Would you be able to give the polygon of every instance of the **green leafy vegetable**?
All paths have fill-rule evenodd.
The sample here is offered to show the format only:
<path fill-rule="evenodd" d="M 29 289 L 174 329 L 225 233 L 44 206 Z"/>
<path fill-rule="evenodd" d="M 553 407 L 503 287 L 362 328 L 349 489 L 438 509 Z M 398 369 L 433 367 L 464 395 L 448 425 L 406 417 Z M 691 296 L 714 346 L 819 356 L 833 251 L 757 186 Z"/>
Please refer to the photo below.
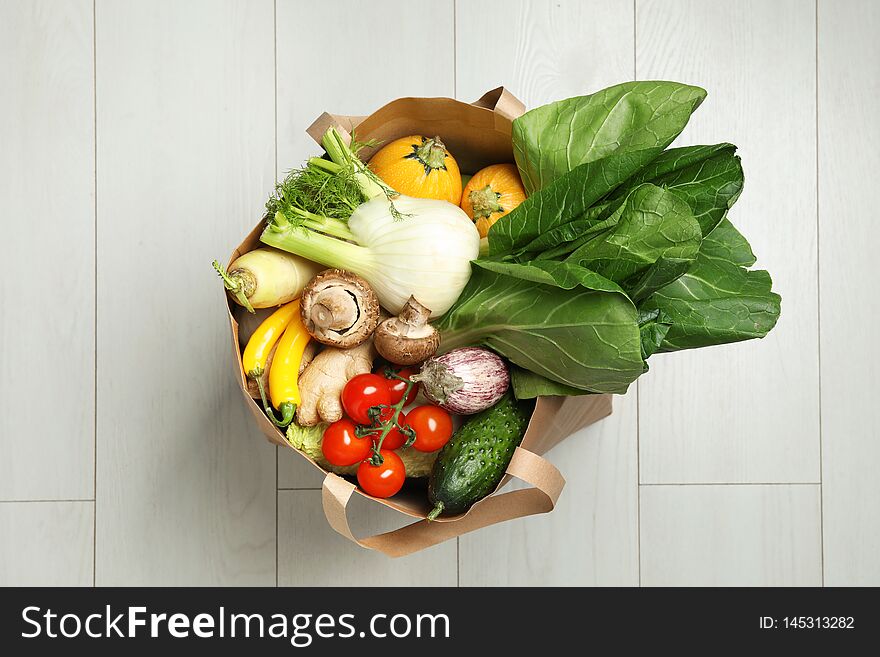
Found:
<path fill-rule="evenodd" d="M 527 255 L 530 259 L 543 260 L 557 260 L 563 258 L 594 237 L 598 233 L 602 232 L 616 225 L 626 207 L 625 203 L 619 200 L 615 200 L 598 204 L 585 212 L 583 216 L 578 219 L 562 225 L 548 232 L 529 243 L 520 256 L 513 256 L 521 259 Z"/>
<path fill-rule="evenodd" d="M 692 267 L 673 283 L 657 291 L 640 306 L 642 312 L 658 310 L 670 318 L 671 325 L 660 347 L 660 351 L 672 351 L 732 342 L 765 336 L 775 326 L 780 313 L 781 297 L 771 291 L 772 281 L 767 271 L 749 269 L 729 259 L 728 252 L 741 261 L 746 261 L 744 249 L 747 245 L 729 241 L 736 229 L 727 222 L 720 225 L 721 233 L 716 235 L 714 230 L 704 241 L 701 251 Z"/>
<path fill-rule="evenodd" d="M 748 243 L 726 217 L 743 189 L 743 172 L 735 146 L 726 143 L 667 149 L 706 94 L 702 89 L 669 82 L 634 82 L 538 108 L 513 121 L 513 147 L 529 197 L 489 230 L 487 256 L 474 262 L 472 279 L 458 301 L 438 323 L 444 350 L 467 344 L 483 344 L 514 362 L 512 385 L 517 398 L 622 391 L 647 368 L 646 360 L 655 353 L 763 337 L 777 322 L 781 302 L 766 271 L 749 271 L 756 260 Z"/>
<path fill-rule="evenodd" d="M 483 269 L 533 282 L 553 285 L 568 290 L 578 286 L 592 290 L 626 294 L 624 290 L 614 282 L 595 272 L 570 262 L 544 261 L 536 261 L 521 263 L 500 262 L 488 260 L 478 260 L 472 263 Z"/>
<path fill-rule="evenodd" d="M 447 351 L 461 346 L 481 344 L 508 358 L 513 363 L 551 380 L 586 391 L 622 393 L 643 371 L 637 313 L 631 302 L 622 294 L 575 287 L 570 290 L 475 267 L 471 279 L 456 304 L 436 324 L 442 335 L 441 349 Z"/>
<path fill-rule="evenodd" d="M 672 320 L 664 313 L 658 309 L 652 310 L 644 310 L 639 313 L 639 327 L 640 331 L 642 356 L 645 360 L 659 349 L 672 324 Z"/>
<path fill-rule="evenodd" d="M 673 193 L 650 184 L 643 184 L 634 189 L 626 198 L 616 224 L 586 242 L 567 257 L 566 261 L 576 263 L 627 287 L 626 281 L 637 280 L 644 286 L 641 276 L 659 260 L 682 262 L 689 262 L 695 258 L 700 247 L 701 231 L 687 204 Z M 660 271 L 668 271 L 664 266 Z"/>
<path fill-rule="evenodd" d="M 676 280 L 688 270 L 693 263 L 692 259 L 661 257 L 643 272 L 624 284 L 632 301 L 637 304 L 658 290 Z"/>
<path fill-rule="evenodd" d="M 548 379 L 523 368 L 511 366 L 511 386 L 517 399 L 531 399 L 541 396 L 572 396 L 583 395 L 592 393 Z"/>
<path fill-rule="evenodd" d="M 560 101 L 531 110 L 514 121 L 512 135 L 515 158 L 528 195 L 543 188 L 560 176 L 585 163 L 601 159 L 616 151 L 632 152 L 648 149 L 664 150 L 685 127 L 691 114 L 707 95 L 703 89 L 678 83 L 658 81 L 636 81 L 613 86 L 593 94 Z"/>
<path fill-rule="evenodd" d="M 687 201 L 705 236 L 715 228 L 735 202 L 742 190 L 744 179 L 740 158 L 735 155 L 736 147 L 731 144 L 724 143 L 711 146 L 692 146 L 666 150 L 611 195 L 611 199 L 619 197 L 632 187 L 649 182 L 670 190 Z"/>
<path fill-rule="evenodd" d="M 729 220 L 724 219 L 702 243 L 700 251 L 701 258 L 724 261 L 745 267 L 750 267 L 755 263 L 756 259 L 749 244 L 739 231 L 733 226 Z"/>
<path fill-rule="evenodd" d="M 532 194 L 501 221 L 494 223 L 488 232 L 489 252 L 491 256 L 539 252 L 581 235 L 603 220 L 603 212 L 606 208 L 591 207 L 658 155 L 661 149 L 655 148 L 630 152 L 620 151 L 600 160 L 583 164 L 561 176 L 541 191 Z"/>
<path fill-rule="evenodd" d="M 584 214 L 583 220 L 559 226 L 529 243 L 521 255 L 512 257 L 520 262 L 517 268 L 480 261 L 481 266 L 537 282 L 552 282 L 569 290 L 571 286 L 571 271 L 562 266 L 563 262 L 577 266 L 577 281 L 582 284 L 586 269 L 620 285 L 636 300 L 643 298 L 674 280 L 685 271 L 695 257 L 700 246 L 701 230 L 691 213 L 690 207 L 674 193 L 650 184 L 643 184 L 631 191 L 615 208 L 606 203 Z M 533 260 L 522 260 L 548 244 L 547 234 L 553 241 L 571 239 L 534 256 Z M 549 203 L 537 208 L 531 219 L 539 225 L 544 221 L 544 209 L 554 212 Z M 539 197 L 551 192 L 549 188 L 535 195 Z M 567 174 L 551 187 L 569 179 Z M 596 289 L 609 289 L 606 282 Z M 579 235 L 577 225 L 583 227 Z"/>

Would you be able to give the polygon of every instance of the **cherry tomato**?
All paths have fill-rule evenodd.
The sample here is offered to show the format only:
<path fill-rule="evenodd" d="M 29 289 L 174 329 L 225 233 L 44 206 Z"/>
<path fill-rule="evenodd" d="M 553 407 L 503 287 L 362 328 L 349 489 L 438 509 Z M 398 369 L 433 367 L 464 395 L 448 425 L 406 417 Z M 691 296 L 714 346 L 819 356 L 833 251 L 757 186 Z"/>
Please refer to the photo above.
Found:
<path fill-rule="evenodd" d="M 375 497 L 384 498 L 390 497 L 397 493 L 403 486 L 406 476 L 404 463 L 396 453 L 390 450 L 382 449 L 380 453 L 383 458 L 383 464 L 379 466 L 372 465 L 369 460 L 362 461 L 357 472 L 358 483 L 365 492 Z"/>
<path fill-rule="evenodd" d="M 391 404 L 397 404 L 402 398 L 407 386 L 407 382 L 399 379 L 389 378 L 387 382 L 391 396 Z M 414 400 L 418 392 L 418 384 L 414 384 L 411 389 L 404 406 L 411 404 Z M 395 373 L 400 377 L 407 379 L 416 372 L 410 368 L 404 368 Z"/>
<path fill-rule="evenodd" d="M 393 427 L 389 432 L 382 443 L 381 449 L 395 450 L 403 446 L 407 438 L 397 427 Z M 398 417 L 398 424 L 403 427 L 408 423 L 405 413 L 401 411 Z M 375 441 L 379 439 L 382 429 L 380 428 L 371 433 L 370 438 Z M 382 413 L 382 420 L 390 420 L 391 413 Z"/>
<path fill-rule="evenodd" d="M 432 405 L 423 405 L 411 410 L 407 417 L 407 424 L 414 430 L 416 437 L 412 447 L 423 452 L 432 452 L 438 450 L 445 445 L 453 434 L 453 422 L 450 414 L 442 408 Z"/>
<path fill-rule="evenodd" d="M 347 382 L 343 390 L 342 397 L 342 403 L 348 416 L 358 424 L 371 424 L 371 419 L 368 412 L 371 407 L 390 404 L 390 392 L 385 378 L 375 374 L 365 373 L 356 376 Z"/>
<path fill-rule="evenodd" d="M 350 419 L 344 418 L 329 425 L 324 431 L 321 448 L 327 461 L 336 466 L 348 466 L 356 464 L 369 456 L 372 449 L 372 441 L 370 437 L 356 437 L 356 426 Z"/>

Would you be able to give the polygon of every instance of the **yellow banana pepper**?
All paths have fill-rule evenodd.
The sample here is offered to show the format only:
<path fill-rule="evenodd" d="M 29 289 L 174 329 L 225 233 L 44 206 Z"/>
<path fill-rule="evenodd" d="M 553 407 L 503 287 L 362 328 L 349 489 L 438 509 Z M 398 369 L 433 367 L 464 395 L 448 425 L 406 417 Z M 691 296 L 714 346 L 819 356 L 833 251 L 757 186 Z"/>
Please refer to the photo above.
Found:
<path fill-rule="evenodd" d="M 272 421 L 279 427 L 286 427 L 293 419 L 296 408 L 300 401 L 300 394 L 298 386 L 299 369 L 301 364 L 304 350 L 311 338 L 303 323 L 298 311 L 287 326 L 278 344 L 269 372 L 269 392 L 272 404 L 282 415 L 281 421 L 276 420 L 273 413 L 269 414 Z"/>
<path fill-rule="evenodd" d="M 300 306 L 300 301 L 296 300 L 282 306 L 263 321 L 249 339 L 242 356 L 242 362 L 243 368 L 248 377 L 259 379 L 262 375 L 272 349 L 292 319 L 299 316 Z"/>

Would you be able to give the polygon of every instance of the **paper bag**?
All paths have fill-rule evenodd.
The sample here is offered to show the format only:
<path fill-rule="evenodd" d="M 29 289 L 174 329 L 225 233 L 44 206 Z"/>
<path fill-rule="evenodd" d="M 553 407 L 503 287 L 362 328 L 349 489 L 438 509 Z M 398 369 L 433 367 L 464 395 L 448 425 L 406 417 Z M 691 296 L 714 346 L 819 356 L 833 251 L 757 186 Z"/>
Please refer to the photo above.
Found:
<path fill-rule="evenodd" d="M 322 497 L 326 517 L 333 528 L 351 541 L 393 557 L 403 556 L 477 529 L 515 518 L 552 511 L 565 483 L 560 472 L 541 455 L 574 432 L 609 415 L 612 409 L 610 395 L 588 395 L 573 397 L 539 397 L 526 433 L 507 469 L 507 475 L 521 479 L 532 487 L 504 493 L 497 492 L 475 504 L 465 514 L 428 521 L 424 519 L 431 508 L 424 490 L 404 490 L 393 498 L 381 499 L 369 496 L 347 479 L 325 471 L 311 459 L 291 446 L 282 432 L 270 422 L 259 405 L 248 393 L 246 373 L 242 370 L 237 324 L 232 313 L 232 302 L 227 299 L 238 378 L 247 404 L 261 430 L 270 442 L 293 449 L 325 474 Z M 514 162 L 511 140 L 512 121 L 524 112 L 524 104 L 500 86 L 470 104 L 447 98 L 402 98 L 391 102 L 367 117 L 340 116 L 324 113 L 306 131 L 318 142 L 332 124 L 349 136 L 356 130 L 359 141 L 376 139 L 382 144 L 407 135 L 440 136 L 459 164 L 462 173 L 472 174 L 489 164 Z M 346 515 L 347 503 L 355 493 L 420 520 L 396 530 L 372 537 L 358 539 L 352 534 Z M 263 225 L 261 221 L 230 256 L 230 263 L 239 256 L 258 247 Z M 360 152 L 365 162 L 378 147 Z"/>

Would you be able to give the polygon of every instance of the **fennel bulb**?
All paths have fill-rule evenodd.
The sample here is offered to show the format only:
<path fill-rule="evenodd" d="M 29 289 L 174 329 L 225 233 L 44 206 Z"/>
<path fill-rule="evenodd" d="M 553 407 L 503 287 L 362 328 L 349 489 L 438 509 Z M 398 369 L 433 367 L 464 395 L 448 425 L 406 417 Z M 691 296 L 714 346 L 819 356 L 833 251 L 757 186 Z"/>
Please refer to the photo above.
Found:
<path fill-rule="evenodd" d="M 319 220 L 293 224 L 283 213 L 275 213 L 260 238 L 264 243 L 328 266 L 352 271 L 367 280 L 375 291 L 382 306 L 397 315 L 411 296 L 431 310 L 431 317 L 441 316 L 454 304 L 470 278 L 471 270 L 470 261 L 478 258 L 480 241 L 479 234 L 474 224 L 460 208 L 446 201 L 398 196 L 393 201 L 396 217 L 389 200 L 382 194 L 358 206 L 347 221 L 347 231 L 334 221 L 323 228 Z"/>

